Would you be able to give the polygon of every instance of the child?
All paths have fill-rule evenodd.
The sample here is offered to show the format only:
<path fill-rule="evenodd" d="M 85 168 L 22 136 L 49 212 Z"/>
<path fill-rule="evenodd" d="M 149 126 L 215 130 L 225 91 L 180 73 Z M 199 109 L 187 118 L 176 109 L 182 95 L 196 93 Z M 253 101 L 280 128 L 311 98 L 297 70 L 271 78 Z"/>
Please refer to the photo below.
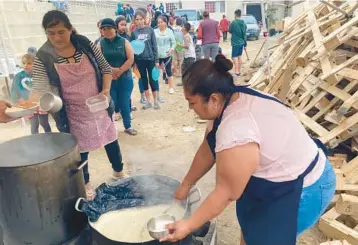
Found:
<path fill-rule="evenodd" d="M 13 80 L 11 91 L 11 98 L 13 102 L 17 104 L 23 100 L 28 100 L 30 91 L 32 86 L 32 65 L 34 61 L 35 56 L 27 54 L 22 57 L 22 66 L 23 70 L 16 74 Z M 31 134 L 39 134 L 39 125 L 40 123 L 46 133 L 51 132 L 51 128 L 48 121 L 48 114 L 44 112 L 38 110 L 34 115 L 30 117 L 31 127 Z"/>
<path fill-rule="evenodd" d="M 158 102 L 158 91 L 159 89 L 158 82 L 153 80 L 151 75 L 152 71 L 155 66 L 159 67 L 159 62 L 157 46 L 156 39 L 154 31 L 151 27 L 145 25 L 146 21 L 146 14 L 142 11 L 138 10 L 135 14 L 134 18 L 136 22 L 136 29 L 132 33 L 131 40 L 138 40 L 144 42 L 145 46 L 143 53 L 135 56 L 135 62 L 137 66 L 141 76 L 141 81 L 143 86 L 146 99 L 146 104 L 141 108 L 146 109 L 153 108 L 153 104 L 150 101 L 149 84 L 151 88 L 153 96 L 154 102 L 154 109 L 160 109 L 160 106 Z"/>
<path fill-rule="evenodd" d="M 179 45 L 182 46 L 184 49 L 184 59 L 181 67 L 182 73 L 183 75 L 189 67 L 195 62 L 196 58 L 195 48 L 194 45 L 192 37 L 189 32 L 191 28 L 191 27 L 190 23 L 185 23 L 182 29 L 182 31 L 184 35 L 184 45 Z"/>
<path fill-rule="evenodd" d="M 175 50 L 173 53 L 173 70 L 174 76 L 179 77 L 183 76 L 182 75 L 181 70 L 181 66 L 183 62 L 183 51 L 179 51 Z M 183 22 L 181 18 L 177 18 L 175 21 L 176 24 L 174 28 L 173 27 L 175 37 L 178 44 L 183 44 L 183 37 L 182 28 Z"/>

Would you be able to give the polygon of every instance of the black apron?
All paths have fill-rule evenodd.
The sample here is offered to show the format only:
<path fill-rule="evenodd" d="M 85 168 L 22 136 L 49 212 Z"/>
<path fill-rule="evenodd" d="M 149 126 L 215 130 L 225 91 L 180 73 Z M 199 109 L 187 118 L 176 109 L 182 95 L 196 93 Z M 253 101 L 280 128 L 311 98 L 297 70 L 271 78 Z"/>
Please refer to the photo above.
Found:
<path fill-rule="evenodd" d="M 243 233 L 244 239 L 247 245 L 292 245 L 296 244 L 298 212 L 304 178 L 315 166 L 319 158 L 319 153 L 317 149 L 317 154 L 306 170 L 294 180 L 282 182 L 274 182 L 253 176 L 252 175 L 241 197 L 236 203 L 236 212 Z M 227 107 L 232 96 L 226 102 L 220 116 L 214 121 L 212 131 L 207 135 L 206 139 L 215 158 L 216 132 L 221 122 L 224 111 Z M 285 106 L 282 102 L 275 98 L 261 93 L 257 91 L 244 86 L 235 86 L 233 90 L 232 94 L 236 92 L 243 93 L 269 100 L 279 103 Z M 318 139 L 313 139 L 319 148 L 322 148 L 326 154 L 326 147 Z"/>

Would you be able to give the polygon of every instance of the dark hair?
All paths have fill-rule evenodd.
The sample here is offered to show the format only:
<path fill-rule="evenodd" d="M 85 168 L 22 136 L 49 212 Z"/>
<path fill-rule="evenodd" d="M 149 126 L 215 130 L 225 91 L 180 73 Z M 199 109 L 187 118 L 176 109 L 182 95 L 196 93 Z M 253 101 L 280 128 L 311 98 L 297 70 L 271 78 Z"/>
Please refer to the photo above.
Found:
<path fill-rule="evenodd" d="M 139 9 L 138 7 L 136 11 L 141 11 L 146 15 L 148 11 L 146 10 L 148 9 L 144 8 L 140 7 Z"/>
<path fill-rule="evenodd" d="M 186 23 L 184 23 L 184 29 L 188 32 L 189 32 L 191 28 L 191 24 L 188 22 Z"/>
<path fill-rule="evenodd" d="M 227 15 L 223 15 L 223 18 L 227 17 L 225 16 Z"/>
<path fill-rule="evenodd" d="M 241 17 L 241 11 L 242 10 L 238 9 L 234 12 L 236 17 Z"/>
<path fill-rule="evenodd" d="M 166 16 L 162 15 L 161 15 L 157 17 L 157 20 L 161 19 L 161 20 L 167 24 L 168 24 L 168 20 Z"/>
<path fill-rule="evenodd" d="M 62 23 L 68 30 L 73 29 L 73 27 L 67 15 L 64 13 L 60 11 L 56 10 L 50 10 L 52 11 L 48 11 L 44 16 L 42 22 L 42 26 L 45 30 L 47 29 L 55 26 Z"/>
<path fill-rule="evenodd" d="M 125 16 L 121 15 L 119 15 L 115 21 L 117 29 L 118 28 L 118 24 L 123 21 L 127 21 L 126 20 Z"/>
<path fill-rule="evenodd" d="M 134 15 L 134 18 L 137 18 L 135 17 L 140 16 L 144 19 L 146 18 L 146 13 L 140 10 L 137 10 Z"/>
<path fill-rule="evenodd" d="M 208 11 L 204 11 L 203 13 L 203 17 L 209 17 L 209 12 Z"/>
<path fill-rule="evenodd" d="M 183 20 L 180 18 L 176 18 L 175 22 L 176 20 L 176 25 L 181 26 L 183 25 Z"/>
<path fill-rule="evenodd" d="M 162 15 L 163 14 L 159 11 L 156 11 L 154 15 L 154 20 L 157 20 L 158 17 Z"/>
<path fill-rule="evenodd" d="M 184 87 L 190 94 L 194 95 L 198 94 L 204 97 L 207 102 L 213 93 L 218 93 L 222 94 L 226 98 L 228 98 L 234 86 L 234 81 L 232 76 L 229 72 L 233 67 L 233 63 L 224 56 L 220 54 L 216 56 L 215 63 L 208 59 L 202 59 L 196 62 L 187 69 L 182 78 L 182 80 Z"/>

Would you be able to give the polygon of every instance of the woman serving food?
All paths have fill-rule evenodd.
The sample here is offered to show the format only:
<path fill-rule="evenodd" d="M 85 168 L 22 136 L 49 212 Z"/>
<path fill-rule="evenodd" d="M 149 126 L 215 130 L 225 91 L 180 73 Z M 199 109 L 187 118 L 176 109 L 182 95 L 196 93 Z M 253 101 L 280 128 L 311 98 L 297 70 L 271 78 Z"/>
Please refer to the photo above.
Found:
<path fill-rule="evenodd" d="M 175 197 L 181 200 L 186 198 L 191 187 L 216 164 L 216 187 L 193 215 L 186 219 L 167 226 L 171 233 L 161 241 L 176 241 L 182 239 L 208 221 L 219 215 L 232 201 L 236 201 L 236 214 L 242 230 L 241 245 L 292 245 L 296 243 L 296 236 L 313 225 L 325 210 L 334 196 L 336 183 L 335 174 L 323 150 L 323 144 L 311 138 L 293 112 L 277 99 L 271 96 L 246 87 L 235 86 L 232 75 L 228 72 L 234 65 L 223 56 L 218 54 L 214 63 L 207 59 L 197 61 L 183 75 L 184 94 L 190 108 L 196 112 L 201 119 L 212 120 L 208 125 L 204 139 L 195 156 L 192 164 L 180 187 L 176 190 Z"/>

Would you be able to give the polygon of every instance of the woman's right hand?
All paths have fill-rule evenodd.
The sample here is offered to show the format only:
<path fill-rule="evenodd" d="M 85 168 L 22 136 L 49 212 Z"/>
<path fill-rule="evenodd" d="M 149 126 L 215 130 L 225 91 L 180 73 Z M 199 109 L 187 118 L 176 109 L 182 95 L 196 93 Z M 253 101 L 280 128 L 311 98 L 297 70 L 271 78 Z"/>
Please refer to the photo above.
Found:
<path fill-rule="evenodd" d="M 190 185 L 186 184 L 183 182 L 177 189 L 174 196 L 176 198 L 174 199 L 180 200 L 184 200 L 188 197 L 191 187 Z"/>

